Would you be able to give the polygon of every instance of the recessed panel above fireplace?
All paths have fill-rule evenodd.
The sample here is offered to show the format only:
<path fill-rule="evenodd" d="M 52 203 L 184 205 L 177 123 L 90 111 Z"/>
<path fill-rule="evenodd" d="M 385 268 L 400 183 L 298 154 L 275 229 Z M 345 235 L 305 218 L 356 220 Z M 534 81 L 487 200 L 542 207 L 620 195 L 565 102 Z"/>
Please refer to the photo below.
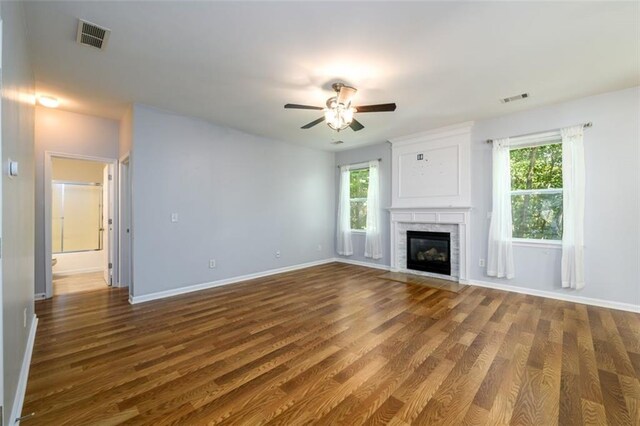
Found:
<path fill-rule="evenodd" d="M 451 244 L 450 233 L 444 232 L 407 231 L 407 243 L 406 247 L 407 253 L 407 269 L 411 269 L 445 275 L 451 275 Z"/>

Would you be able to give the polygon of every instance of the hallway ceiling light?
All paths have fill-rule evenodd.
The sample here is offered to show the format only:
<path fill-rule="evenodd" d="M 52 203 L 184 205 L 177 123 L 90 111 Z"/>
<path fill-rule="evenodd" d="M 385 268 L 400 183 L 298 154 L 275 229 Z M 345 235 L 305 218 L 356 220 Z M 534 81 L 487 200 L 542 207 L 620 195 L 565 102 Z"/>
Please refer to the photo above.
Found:
<path fill-rule="evenodd" d="M 50 108 L 56 108 L 58 107 L 60 103 L 58 99 L 53 97 L 47 96 L 40 96 L 38 99 L 39 104 L 45 107 Z"/>

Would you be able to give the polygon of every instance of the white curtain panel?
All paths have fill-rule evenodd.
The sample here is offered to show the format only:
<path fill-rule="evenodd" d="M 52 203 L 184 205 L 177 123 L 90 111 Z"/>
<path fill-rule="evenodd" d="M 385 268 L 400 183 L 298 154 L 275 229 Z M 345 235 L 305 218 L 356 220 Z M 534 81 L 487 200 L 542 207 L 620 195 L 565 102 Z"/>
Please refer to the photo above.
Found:
<path fill-rule="evenodd" d="M 349 166 L 340 166 L 340 186 L 337 223 L 336 238 L 337 247 L 336 248 L 339 255 L 349 256 L 353 254 L 350 211 L 350 170 Z"/>
<path fill-rule="evenodd" d="M 510 147 L 509 138 L 493 140 L 493 194 L 492 211 L 488 245 L 487 275 L 502 278 L 512 279 L 515 275 L 514 268 L 512 237 L 511 179 L 510 166 Z"/>
<path fill-rule="evenodd" d="M 562 272 L 562 287 L 577 289 L 584 287 L 584 217 L 585 195 L 585 167 L 584 158 L 583 125 L 566 128 L 561 130 L 562 142 L 563 205 Z"/>
<path fill-rule="evenodd" d="M 365 249 L 364 256 L 369 258 L 376 259 L 382 258 L 382 242 L 380 224 L 380 194 L 379 161 L 369 161 L 369 182 L 367 196 L 367 206 L 366 229 Z"/>

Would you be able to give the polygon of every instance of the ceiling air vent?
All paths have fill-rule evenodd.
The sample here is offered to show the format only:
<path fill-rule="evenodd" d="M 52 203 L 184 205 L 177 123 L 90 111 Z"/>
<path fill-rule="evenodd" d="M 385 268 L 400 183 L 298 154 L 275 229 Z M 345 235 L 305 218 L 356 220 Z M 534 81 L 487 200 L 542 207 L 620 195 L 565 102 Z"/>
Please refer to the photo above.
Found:
<path fill-rule="evenodd" d="M 105 48 L 109 38 L 111 30 L 97 26 L 98 25 L 80 19 L 78 23 L 77 36 L 77 42 L 81 44 L 101 49 Z"/>
<path fill-rule="evenodd" d="M 500 102 L 504 104 L 508 103 L 509 102 L 518 101 L 521 99 L 526 99 L 530 96 L 529 95 L 528 93 L 521 93 L 521 94 L 513 96 L 509 96 L 508 98 L 504 98 L 500 99 Z"/>
<path fill-rule="evenodd" d="M 523 93 L 521 94 L 505 98 L 500 99 L 500 102 L 503 103 L 507 103 L 519 100 L 528 98 L 529 96 L 529 94 L 527 93 Z"/>

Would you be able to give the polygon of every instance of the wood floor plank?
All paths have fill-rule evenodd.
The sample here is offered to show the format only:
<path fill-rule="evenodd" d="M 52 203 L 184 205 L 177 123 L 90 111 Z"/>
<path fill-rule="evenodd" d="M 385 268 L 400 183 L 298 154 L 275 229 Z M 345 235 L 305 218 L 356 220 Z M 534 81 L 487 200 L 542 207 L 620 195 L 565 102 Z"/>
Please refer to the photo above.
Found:
<path fill-rule="evenodd" d="M 104 286 L 96 274 L 64 278 L 53 299 L 36 302 L 39 321 L 23 413 L 36 412 L 24 425 L 77 424 L 387 424 L 400 426 L 429 424 L 472 425 L 517 424 L 527 425 L 640 424 L 640 315 L 482 288 L 460 287 L 458 293 L 380 278 L 380 270 L 334 263 L 137 305 L 129 305 L 127 290 Z"/>

